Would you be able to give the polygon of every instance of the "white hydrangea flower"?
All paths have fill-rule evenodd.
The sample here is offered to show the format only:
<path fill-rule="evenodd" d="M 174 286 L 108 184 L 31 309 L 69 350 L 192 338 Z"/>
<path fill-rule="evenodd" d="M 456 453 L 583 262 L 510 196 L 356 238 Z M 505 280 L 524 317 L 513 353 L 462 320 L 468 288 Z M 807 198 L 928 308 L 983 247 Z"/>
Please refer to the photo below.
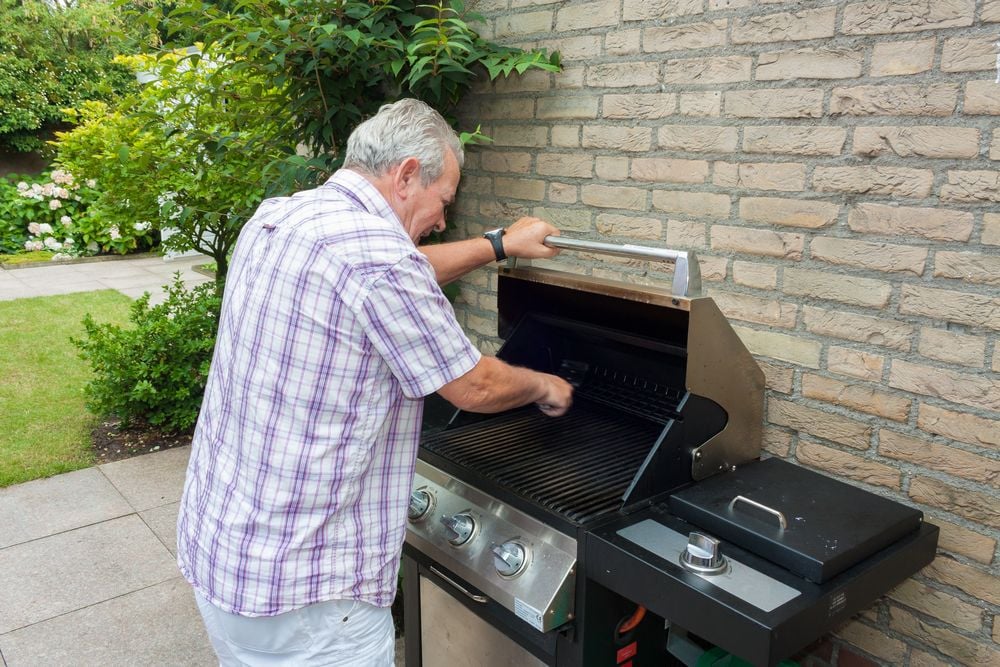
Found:
<path fill-rule="evenodd" d="M 17 183 L 17 191 L 22 194 L 29 190 L 29 187 L 27 183 L 23 181 Z"/>
<path fill-rule="evenodd" d="M 121 235 L 118 226 L 112 226 L 109 230 L 109 235 L 112 240 L 117 240 L 121 238 Z"/>
<path fill-rule="evenodd" d="M 50 249 L 56 250 L 62 248 L 62 244 L 58 242 L 55 238 L 50 236 L 44 240 L 44 246 Z"/>
<path fill-rule="evenodd" d="M 87 244 L 86 249 L 90 252 L 95 253 L 99 250 L 99 246 L 96 241 L 92 241 Z"/>
<path fill-rule="evenodd" d="M 28 226 L 28 232 L 35 236 L 39 236 L 41 232 L 41 228 L 38 222 L 31 222 Z"/>
<path fill-rule="evenodd" d="M 42 234 L 51 234 L 53 230 L 51 225 L 47 223 L 42 223 L 38 225 L 39 231 Z"/>
<path fill-rule="evenodd" d="M 94 179 L 87 179 L 85 182 L 87 187 L 90 188 L 95 188 L 96 186 L 96 180 Z"/>
<path fill-rule="evenodd" d="M 49 208 L 52 210 L 57 210 L 62 206 L 62 202 L 58 199 L 51 199 L 49 202 Z"/>
<path fill-rule="evenodd" d="M 66 215 L 62 215 L 60 219 L 60 223 L 65 226 L 69 226 L 72 224 L 72 220 L 70 216 Z"/>
<path fill-rule="evenodd" d="M 135 223 L 134 228 L 137 231 L 141 232 L 146 231 L 150 226 L 149 222 L 144 221 L 140 221 L 142 222 Z"/>

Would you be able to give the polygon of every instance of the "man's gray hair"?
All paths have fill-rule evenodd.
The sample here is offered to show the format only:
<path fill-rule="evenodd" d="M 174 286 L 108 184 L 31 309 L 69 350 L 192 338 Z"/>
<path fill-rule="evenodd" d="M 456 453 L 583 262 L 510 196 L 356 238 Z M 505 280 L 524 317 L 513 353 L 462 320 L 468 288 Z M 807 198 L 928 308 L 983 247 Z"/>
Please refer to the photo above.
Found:
<path fill-rule="evenodd" d="M 344 167 L 356 170 L 375 177 L 382 176 L 409 157 L 418 158 L 421 167 L 420 176 L 422 185 L 427 186 L 437 180 L 443 172 L 445 160 L 445 150 L 452 150 L 460 168 L 464 162 L 464 153 L 458 136 L 438 112 L 423 102 L 412 98 L 407 98 L 381 107 L 377 114 L 357 126 L 348 139 Z"/>

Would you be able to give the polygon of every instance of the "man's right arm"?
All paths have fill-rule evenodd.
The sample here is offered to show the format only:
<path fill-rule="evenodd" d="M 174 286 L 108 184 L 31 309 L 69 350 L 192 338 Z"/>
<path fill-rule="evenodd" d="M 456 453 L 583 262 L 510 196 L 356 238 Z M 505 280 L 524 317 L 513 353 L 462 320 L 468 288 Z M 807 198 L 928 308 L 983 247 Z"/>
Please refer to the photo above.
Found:
<path fill-rule="evenodd" d="M 555 417 L 564 414 L 572 404 L 572 386 L 560 377 L 510 365 L 494 357 L 483 356 L 472 370 L 442 387 L 438 392 L 441 396 L 460 409 L 472 412 L 495 413 L 529 404 L 536 403 L 545 414 Z"/>

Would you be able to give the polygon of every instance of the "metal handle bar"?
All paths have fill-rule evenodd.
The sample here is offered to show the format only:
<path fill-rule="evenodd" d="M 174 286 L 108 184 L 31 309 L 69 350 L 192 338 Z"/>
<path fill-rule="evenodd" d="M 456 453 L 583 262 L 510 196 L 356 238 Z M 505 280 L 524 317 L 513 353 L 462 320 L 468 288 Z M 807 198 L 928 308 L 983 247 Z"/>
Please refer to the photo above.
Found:
<path fill-rule="evenodd" d="M 467 589 L 456 582 L 433 566 L 429 566 L 430 571 L 455 588 L 476 602 L 486 604 L 489 600 L 489 598 L 485 596 L 472 593 Z"/>
<path fill-rule="evenodd" d="M 778 510 L 774 509 L 763 504 L 738 494 L 729 504 L 729 510 L 732 511 L 737 503 L 740 501 L 744 502 L 758 509 L 777 517 L 781 529 L 787 529 L 787 522 L 783 513 Z"/>
<path fill-rule="evenodd" d="M 671 263 L 675 265 L 671 293 L 675 296 L 690 297 L 701 293 L 701 280 L 698 262 L 693 252 L 627 244 L 615 244 L 549 235 L 545 237 L 544 244 L 550 247 L 579 251 L 588 251 L 603 254 Z"/>

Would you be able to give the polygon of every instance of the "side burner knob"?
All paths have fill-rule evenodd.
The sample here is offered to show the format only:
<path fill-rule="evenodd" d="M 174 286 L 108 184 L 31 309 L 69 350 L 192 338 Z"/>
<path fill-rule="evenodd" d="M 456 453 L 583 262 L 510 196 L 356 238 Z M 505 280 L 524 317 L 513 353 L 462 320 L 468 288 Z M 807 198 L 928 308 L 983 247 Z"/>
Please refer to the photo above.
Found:
<path fill-rule="evenodd" d="M 430 492 L 421 489 L 413 491 L 410 497 L 408 509 L 408 519 L 412 522 L 416 522 L 425 518 L 433 505 L 433 497 Z"/>
<path fill-rule="evenodd" d="M 518 542 L 514 541 L 508 541 L 498 545 L 494 545 L 492 549 L 494 556 L 494 564 L 498 573 L 503 577 L 513 577 L 521 573 L 526 566 L 528 561 L 526 548 Z"/>
<path fill-rule="evenodd" d="M 727 563 L 725 558 L 719 551 L 720 541 L 702 533 L 692 532 L 689 536 L 688 544 L 680 556 L 680 563 L 684 568 L 696 573 L 706 575 L 720 574 L 727 569 Z"/>
<path fill-rule="evenodd" d="M 470 514 L 464 513 L 450 515 L 443 515 L 440 520 L 450 533 L 448 537 L 449 542 L 455 546 L 460 546 L 470 541 L 474 536 L 476 529 L 476 523 L 474 518 Z"/>

